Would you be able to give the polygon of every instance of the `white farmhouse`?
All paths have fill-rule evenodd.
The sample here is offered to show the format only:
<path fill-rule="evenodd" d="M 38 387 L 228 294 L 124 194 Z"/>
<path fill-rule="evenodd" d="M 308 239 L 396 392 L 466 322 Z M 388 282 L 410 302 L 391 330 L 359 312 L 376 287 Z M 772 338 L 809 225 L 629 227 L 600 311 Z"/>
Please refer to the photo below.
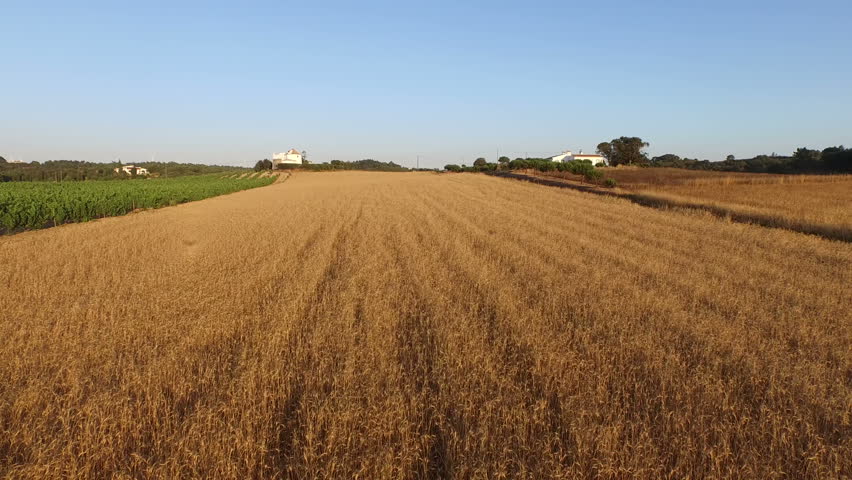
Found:
<path fill-rule="evenodd" d="M 569 150 L 567 150 L 562 153 L 558 155 L 551 157 L 551 160 L 555 162 L 564 162 L 566 158 L 569 158 L 568 162 L 573 156 L 572 152 Z"/>
<path fill-rule="evenodd" d="M 303 159 L 302 155 L 297 149 L 291 149 L 284 153 L 273 153 L 272 160 L 274 170 L 277 166 L 281 164 L 294 165 L 300 165 L 303 163 Z"/>
<path fill-rule="evenodd" d="M 136 175 L 140 175 L 145 176 L 150 175 L 147 169 L 143 167 L 137 167 L 133 165 L 123 165 L 125 166 L 115 168 L 113 172 L 118 173 L 121 171 L 131 176 L 135 170 Z"/>
<path fill-rule="evenodd" d="M 582 150 L 576 154 L 569 150 L 567 150 L 560 154 L 552 157 L 551 158 L 552 161 L 565 163 L 577 160 L 588 160 L 594 165 L 600 163 L 607 164 L 606 158 L 601 155 L 595 154 L 583 154 Z"/>

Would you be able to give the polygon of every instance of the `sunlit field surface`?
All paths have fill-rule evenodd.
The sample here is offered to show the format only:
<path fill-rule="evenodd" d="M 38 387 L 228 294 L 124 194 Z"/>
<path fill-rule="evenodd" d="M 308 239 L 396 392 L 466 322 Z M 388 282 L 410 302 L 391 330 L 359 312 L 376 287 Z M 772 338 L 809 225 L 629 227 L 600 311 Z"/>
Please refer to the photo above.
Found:
<path fill-rule="evenodd" d="M 605 175 L 617 181 L 619 188 L 604 193 L 631 198 L 645 204 L 661 207 L 704 210 L 739 221 L 820 235 L 830 239 L 852 242 L 852 175 L 793 175 L 723 172 L 662 168 L 617 167 L 604 169 Z M 561 172 L 533 173 L 533 175 L 546 178 L 557 178 L 568 183 L 577 183 L 579 177 Z"/>
<path fill-rule="evenodd" d="M 627 168 L 606 169 L 607 175 L 616 179 L 622 187 L 647 193 L 657 192 L 716 205 L 725 206 L 733 210 L 753 211 L 797 221 L 827 225 L 852 231 L 852 175 L 791 175 L 701 171 L 666 168 Z"/>
<path fill-rule="evenodd" d="M 476 174 L 364 173 L 296 173 L 286 182 L 178 206 L 0 238 L 0 478 L 849 478 L 852 468 L 852 244 L 771 228 L 728 222 L 711 215 L 646 208 L 621 199 Z"/>
<path fill-rule="evenodd" d="M 792 184 L 762 184 L 692 185 L 661 187 L 657 191 L 736 207 L 743 207 L 820 224 L 834 225 L 852 231 L 852 176 L 848 180 L 840 182 L 823 182 Z"/>

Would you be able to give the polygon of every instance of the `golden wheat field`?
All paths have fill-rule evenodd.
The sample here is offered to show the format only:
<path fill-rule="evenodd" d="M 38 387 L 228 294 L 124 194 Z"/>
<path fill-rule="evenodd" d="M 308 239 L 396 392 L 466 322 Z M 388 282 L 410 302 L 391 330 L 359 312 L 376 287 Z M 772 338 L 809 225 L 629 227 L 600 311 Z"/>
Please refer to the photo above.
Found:
<path fill-rule="evenodd" d="M 819 225 L 847 232 L 852 240 L 852 175 L 793 175 L 700 171 L 666 168 L 627 168 L 607 169 L 607 175 L 617 179 L 622 186 L 645 194 L 675 201 L 696 201 L 734 212 L 750 213 L 779 219 L 779 223 Z"/>
<path fill-rule="evenodd" d="M 656 167 L 651 168 L 623 165 L 615 167 L 609 167 L 604 169 L 606 177 L 616 179 L 621 186 L 636 189 L 642 189 L 660 186 L 699 186 L 722 185 L 787 185 L 846 182 L 852 180 L 852 175 L 844 174 L 825 175 L 789 174 L 778 174 L 701 170 L 695 170 L 680 168 Z"/>
<path fill-rule="evenodd" d="M 732 209 L 749 209 L 818 224 L 833 225 L 852 232 L 852 176 L 848 176 L 847 181 L 829 182 L 809 182 L 797 184 L 753 184 L 689 185 L 657 187 L 654 191 L 721 205 L 727 205 Z"/>
<path fill-rule="evenodd" d="M 179 206 L 0 238 L 0 478 L 648 478 L 824 479 L 852 477 L 852 244 L 782 230 L 728 222 L 706 214 L 657 210 L 623 200 L 476 174 L 360 173 L 297 173 L 283 183 Z"/>

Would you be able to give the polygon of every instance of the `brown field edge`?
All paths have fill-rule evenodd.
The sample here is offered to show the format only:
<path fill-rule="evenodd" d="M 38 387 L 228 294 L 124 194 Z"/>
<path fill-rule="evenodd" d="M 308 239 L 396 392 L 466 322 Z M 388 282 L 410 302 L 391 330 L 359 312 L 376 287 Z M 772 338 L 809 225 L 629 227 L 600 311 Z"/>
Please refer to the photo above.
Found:
<path fill-rule="evenodd" d="M 642 206 L 661 209 L 687 209 L 703 211 L 735 222 L 758 225 L 763 227 L 784 229 L 806 234 L 814 235 L 831 240 L 847 242 L 852 242 L 852 231 L 843 227 L 796 220 L 779 215 L 764 214 L 757 212 L 748 212 L 736 209 L 701 202 L 667 198 L 647 193 L 642 193 L 619 190 L 605 189 L 595 185 L 584 185 L 556 179 L 549 179 L 526 174 L 507 172 L 486 172 L 487 175 L 519 180 L 547 186 L 569 189 L 604 196 L 623 198 Z"/>

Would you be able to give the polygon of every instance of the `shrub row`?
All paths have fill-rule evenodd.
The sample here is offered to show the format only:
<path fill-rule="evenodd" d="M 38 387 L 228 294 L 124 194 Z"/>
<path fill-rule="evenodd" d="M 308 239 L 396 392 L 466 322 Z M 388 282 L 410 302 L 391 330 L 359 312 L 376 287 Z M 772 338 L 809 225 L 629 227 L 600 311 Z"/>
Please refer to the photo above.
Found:
<path fill-rule="evenodd" d="M 615 187 L 615 180 L 611 179 L 604 180 L 604 176 L 603 172 L 599 170 L 588 160 L 577 160 L 569 162 L 554 162 L 548 159 L 522 159 L 518 158 L 501 165 L 491 163 L 469 166 L 451 164 L 445 165 L 445 170 L 449 172 L 481 172 L 494 171 L 503 168 L 507 168 L 511 170 L 517 170 L 532 169 L 543 172 L 549 172 L 553 171 L 566 172 L 583 176 L 585 180 L 594 183 L 599 183 L 603 181 L 604 186 Z"/>

